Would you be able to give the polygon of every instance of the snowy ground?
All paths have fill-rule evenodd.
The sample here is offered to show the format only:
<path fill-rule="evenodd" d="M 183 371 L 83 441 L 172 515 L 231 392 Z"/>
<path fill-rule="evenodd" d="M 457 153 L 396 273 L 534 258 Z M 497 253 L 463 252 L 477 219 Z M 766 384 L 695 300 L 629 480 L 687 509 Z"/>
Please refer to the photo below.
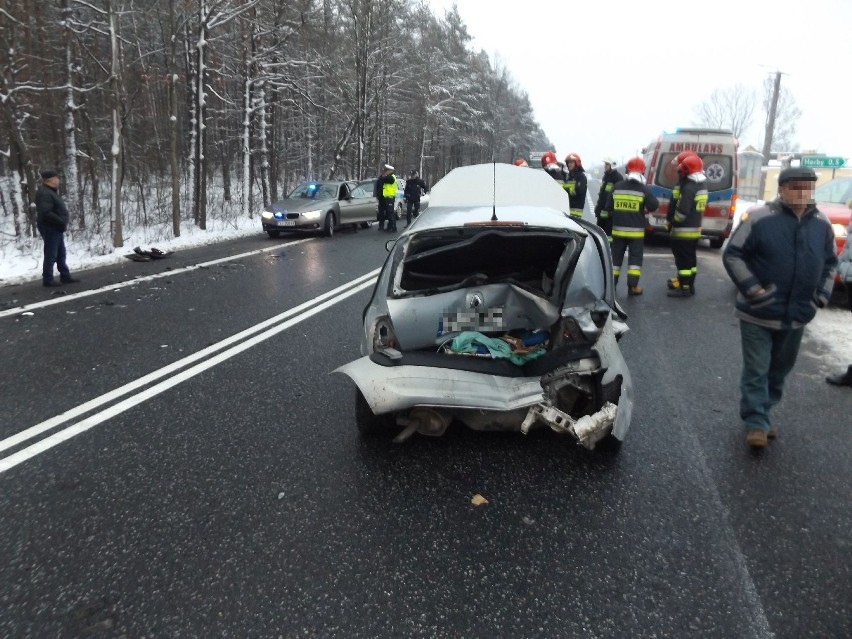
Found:
<path fill-rule="evenodd" d="M 72 272 L 126 261 L 125 255 L 132 252 L 134 247 L 148 248 L 155 247 L 165 251 L 204 245 L 250 235 L 262 233 L 259 218 L 253 219 L 241 218 L 226 220 L 208 220 L 207 230 L 202 231 L 190 222 L 181 226 L 181 236 L 175 239 L 150 241 L 151 232 L 141 227 L 125 235 L 124 247 L 101 255 L 96 255 L 90 241 L 66 232 L 67 263 Z M 31 281 L 40 280 L 43 245 L 41 238 L 29 238 L 23 246 L 16 246 L 10 242 L 0 245 L 0 287 Z"/>
<path fill-rule="evenodd" d="M 66 236 L 69 266 L 74 273 L 93 267 L 124 262 L 126 254 L 132 252 L 133 247 L 140 246 L 144 249 L 155 247 L 165 251 L 203 245 L 261 233 L 259 219 L 232 219 L 225 222 L 210 219 L 207 231 L 201 231 L 190 223 L 183 227 L 179 238 L 154 242 L 149 242 L 150 233 L 143 229 L 129 234 L 125 239 L 125 246 L 104 255 L 91 255 L 91 242 Z M 852 314 L 845 308 L 835 304 L 829 308 L 821 310 L 814 321 L 809 324 L 806 335 L 820 344 L 828 355 L 825 363 L 829 369 L 841 369 L 852 362 Z M 10 242 L 0 245 L 0 287 L 39 280 L 43 246 L 41 238 L 32 238 L 21 249 Z M 737 211 L 738 215 L 754 202 L 740 202 Z"/>

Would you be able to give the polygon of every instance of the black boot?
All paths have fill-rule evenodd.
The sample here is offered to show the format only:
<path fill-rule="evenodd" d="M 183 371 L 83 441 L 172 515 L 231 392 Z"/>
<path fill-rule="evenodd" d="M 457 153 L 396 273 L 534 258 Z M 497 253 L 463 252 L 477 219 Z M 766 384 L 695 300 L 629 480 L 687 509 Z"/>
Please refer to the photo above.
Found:
<path fill-rule="evenodd" d="M 845 373 L 826 377 L 826 382 L 834 385 L 843 386 L 848 386 L 852 387 L 852 365 L 850 365 Z"/>

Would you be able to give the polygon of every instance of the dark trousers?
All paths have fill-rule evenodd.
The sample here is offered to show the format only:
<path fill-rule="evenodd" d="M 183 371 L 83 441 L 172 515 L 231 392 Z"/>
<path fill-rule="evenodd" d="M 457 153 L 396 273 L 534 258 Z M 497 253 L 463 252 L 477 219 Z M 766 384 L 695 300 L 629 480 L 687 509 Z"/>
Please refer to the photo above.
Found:
<path fill-rule="evenodd" d="M 641 268 L 643 264 L 644 250 L 644 237 L 636 238 L 612 237 L 611 246 L 614 275 L 617 284 L 622 268 L 625 252 L 628 253 L 627 279 L 628 287 L 634 288 L 638 285 L 641 274 Z"/>
<path fill-rule="evenodd" d="M 740 415 L 747 430 L 756 429 L 769 430 L 771 425 L 769 414 L 771 408 L 781 400 L 783 387 L 785 379 L 792 369 L 796 361 L 804 329 L 774 330 L 741 320 L 740 325 L 743 366 L 740 383 L 741 398 L 740 403 Z"/>
<path fill-rule="evenodd" d="M 37 228 L 44 241 L 43 280 L 47 282 L 53 281 L 53 275 L 54 265 L 56 265 L 60 275 L 60 279 L 64 281 L 70 279 L 71 275 L 68 267 L 66 263 L 66 250 L 64 240 L 64 232 L 54 229 L 42 224 L 38 224 Z"/>
<path fill-rule="evenodd" d="M 673 237 L 671 240 L 671 246 L 677 272 L 677 276 L 681 284 L 691 287 L 694 283 L 697 272 L 697 251 L 698 239 L 678 239 Z"/>
<path fill-rule="evenodd" d="M 395 198 L 385 198 L 385 218 L 387 222 L 387 229 L 393 231 L 397 231 L 395 204 Z"/>
<path fill-rule="evenodd" d="M 420 207 L 420 201 L 408 200 L 407 204 L 406 215 L 406 224 L 410 225 L 412 218 L 412 211 L 414 218 L 419 217 Z"/>

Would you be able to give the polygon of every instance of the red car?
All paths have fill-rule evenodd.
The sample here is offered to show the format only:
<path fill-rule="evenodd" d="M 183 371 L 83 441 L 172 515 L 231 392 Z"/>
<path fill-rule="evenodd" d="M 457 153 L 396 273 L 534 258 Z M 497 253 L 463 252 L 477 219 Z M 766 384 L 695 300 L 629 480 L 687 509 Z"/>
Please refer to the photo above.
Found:
<path fill-rule="evenodd" d="M 814 198 L 818 208 L 829 218 L 835 234 L 838 256 L 844 247 L 847 237 L 847 228 L 850 222 L 851 211 L 848 205 L 852 199 L 852 177 L 841 177 L 832 180 L 816 188 Z"/>

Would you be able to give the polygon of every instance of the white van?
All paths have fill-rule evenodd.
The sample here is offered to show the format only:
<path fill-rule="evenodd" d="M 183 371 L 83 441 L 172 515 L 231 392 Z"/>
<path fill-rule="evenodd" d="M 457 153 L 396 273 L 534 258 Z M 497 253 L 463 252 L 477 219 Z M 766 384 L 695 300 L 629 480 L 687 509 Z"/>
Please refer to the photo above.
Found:
<path fill-rule="evenodd" d="M 739 143 L 730 130 L 691 128 L 680 128 L 673 132 L 663 132 L 642 151 L 646 166 L 646 180 L 653 193 L 660 201 L 660 208 L 649 216 L 649 226 L 645 229 L 649 233 L 666 233 L 666 216 L 672 196 L 672 188 L 677 184 L 678 176 L 672 161 L 679 153 L 689 150 L 695 151 L 704 162 L 704 172 L 707 177 L 708 200 L 702 223 L 702 236 L 709 239 L 711 247 L 720 248 L 732 230 L 737 197 L 738 163 L 737 148 Z"/>

